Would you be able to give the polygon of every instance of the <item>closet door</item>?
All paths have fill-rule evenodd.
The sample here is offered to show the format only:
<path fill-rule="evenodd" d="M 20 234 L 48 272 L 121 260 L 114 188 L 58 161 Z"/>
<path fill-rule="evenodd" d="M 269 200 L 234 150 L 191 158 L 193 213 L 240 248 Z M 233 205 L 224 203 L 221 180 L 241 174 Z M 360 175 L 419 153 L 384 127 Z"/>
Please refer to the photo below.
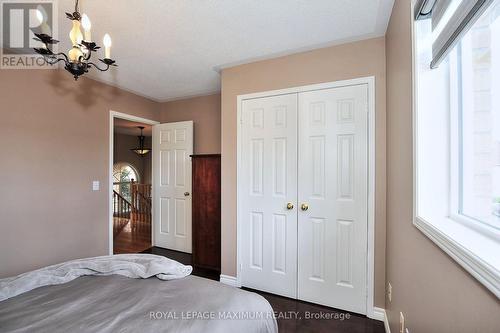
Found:
<path fill-rule="evenodd" d="M 368 90 L 367 85 L 353 86 L 299 93 L 299 117 L 298 196 L 298 298 L 304 300 L 359 313 L 366 314 L 367 227 L 367 112 Z"/>
<path fill-rule="evenodd" d="M 240 186 L 239 196 L 241 225 L 241 265 L 242 285 L 247 287 L 295 298 L 297 287 L 297 129 L 297 94 L 291 94 L 243 101 L 241 119 L 241 147 L 239 175 Z"/>

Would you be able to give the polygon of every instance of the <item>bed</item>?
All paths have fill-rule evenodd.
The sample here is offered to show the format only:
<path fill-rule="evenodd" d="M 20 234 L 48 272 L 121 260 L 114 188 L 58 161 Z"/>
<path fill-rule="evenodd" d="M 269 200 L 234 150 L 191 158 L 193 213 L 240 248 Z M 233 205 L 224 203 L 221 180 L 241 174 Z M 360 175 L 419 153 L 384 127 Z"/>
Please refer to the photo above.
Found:
<path fill-rule="evenodd" d="M 120 275 L 108 274 L 104 276 L 81 276 L 61 284 L 42 286 L 7 299 L 0 302 L 0 332 L 167 332 L 204 332 L 273 333 L 278 331 L 272 308 L 261 295 L 224 285 L 219 282 L 189 275 L 185 277 L 164 281 L 154 276 L 147 278 L 132 278 Z"/>

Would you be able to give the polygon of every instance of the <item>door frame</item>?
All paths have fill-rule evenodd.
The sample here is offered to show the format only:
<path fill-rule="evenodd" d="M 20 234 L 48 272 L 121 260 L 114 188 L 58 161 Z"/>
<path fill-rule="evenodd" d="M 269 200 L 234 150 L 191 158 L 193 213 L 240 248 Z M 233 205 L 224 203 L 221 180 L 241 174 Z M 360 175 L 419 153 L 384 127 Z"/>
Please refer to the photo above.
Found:
<path fill-rule="evenodd" d="M 114 222 L 113 217 L 113 170 L 114 160 L 113 156 L 114 150 L 114 118 L 118 118 L 131 121 L 143 123 L 149 125 L 153 125 L 160 124 L 160 122 L 149 119 L 136 116 L 111 110 L 110 109 L 109 120 L 109 166 L 108 173 L 108 201 L 109 215 L 108 228 L 109 226 L 108 235 L 108 249 L 109 255 L 113 255 L 113 226 Z M 152 238 L 154 234 L 153 224 L 151 228 Z M 151 170 L 151 174 L 153 178 L 153 170 Z M 153 202 L 152 204 L 152 215 L 153 213 Z M 153 168 L 153 163 L 151 163 L 151 168 Z"/>
<path fill-rule="evenodd" d="M 374 294 L 375 230 L 375 152 L 376 148 L 375 141 L 376 136 L 375 115 L 375 76 L 370 76 L 352 79 L 301 86 L 283 89 L 240 95 L 237 96 L 237 253 L 236 286 L 242 287 L 241 278 L 241 255 L 242 251 L 241 246 L 241 226 L 242 220 L 241 204 L 240 200 L 242 199 L 241 190 L 242 185 L 240 175 L 242 151 L 242 140 L 241 136 L 242 126 L 242 104 L 244 100 L 288 94 L 329 89 L 366 84 L 368 88 L 368 102 L 367 106 L 368 118 L 368 200 L 367 261 L 367 284 L 366 313 L 368 317 L 378 319 L 379 316 L 375 308 L 374 301 Z"/>

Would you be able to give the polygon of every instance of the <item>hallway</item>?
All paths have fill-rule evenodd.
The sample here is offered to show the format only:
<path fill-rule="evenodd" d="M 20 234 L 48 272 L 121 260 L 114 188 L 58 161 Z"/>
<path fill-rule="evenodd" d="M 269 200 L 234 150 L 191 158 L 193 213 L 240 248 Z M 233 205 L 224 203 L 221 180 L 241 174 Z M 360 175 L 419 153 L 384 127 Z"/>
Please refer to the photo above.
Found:
<path fill-rule="evenodd" d="M 137 221 L 133 222 L 130 219 L 114 217 L 113 236 L 114 236 L 113 249 L 113 254 L 134 253 L 139 253 L 147 249 L 151 248 L 151 222 L 143 222 Z"/>

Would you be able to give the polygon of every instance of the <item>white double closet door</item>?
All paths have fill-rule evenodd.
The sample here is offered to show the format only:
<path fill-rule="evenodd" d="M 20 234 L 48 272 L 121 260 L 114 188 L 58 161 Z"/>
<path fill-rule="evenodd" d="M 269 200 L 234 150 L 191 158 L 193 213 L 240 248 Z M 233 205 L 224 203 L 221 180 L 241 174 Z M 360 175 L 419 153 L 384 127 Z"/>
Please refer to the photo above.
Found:
<path fill-rule="evenodd" d="M 350 311 L 366 314 L 367 274 L 368 135 L 368 85 L 362 84 L 343 87 L 245 100 L 242 103 L 240 161 L 239 173 L 240 183 L 239 195 L 241 282 L 243 286 Z"/>

